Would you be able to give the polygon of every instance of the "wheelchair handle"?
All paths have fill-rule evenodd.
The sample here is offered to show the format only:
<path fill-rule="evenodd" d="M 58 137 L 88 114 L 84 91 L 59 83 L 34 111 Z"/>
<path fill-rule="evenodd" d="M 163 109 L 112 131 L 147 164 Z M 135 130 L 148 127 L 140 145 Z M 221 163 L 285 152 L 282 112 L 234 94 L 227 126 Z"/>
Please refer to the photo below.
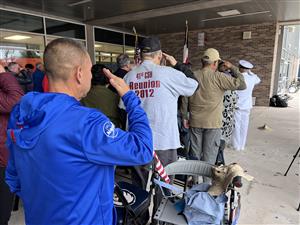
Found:
<path fill-rule="evenodd" d="M 242 181 L 242 177 L 240 176 L 236 176 L 235 178 L 234 176 L 232 183 L 235 187 L 240 188 L 243 186 Z"/>

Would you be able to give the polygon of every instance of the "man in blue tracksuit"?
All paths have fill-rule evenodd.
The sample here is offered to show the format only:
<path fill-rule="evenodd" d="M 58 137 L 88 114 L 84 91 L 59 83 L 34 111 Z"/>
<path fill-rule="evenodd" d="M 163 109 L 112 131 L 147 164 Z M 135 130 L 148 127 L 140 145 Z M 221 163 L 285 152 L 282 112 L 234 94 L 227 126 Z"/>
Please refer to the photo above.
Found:
<path fill-rule="evenodd" d="M 45 75 L 42 69 L 43 65 L 40 62 L 36 64 L 36 69 L 32 75 L 33 83 L 33 91 L 40 92 L 44 92 L 42 82 L 43 84 L 43 80 Z"/>
<path fill-rule="evenodd" d="M 10 157 L 6 173 L 6 181 L 12 191 L 21 197 L 24 205 L 26 224 L 40 225 L 45 224 L 57 225 L 66 224 L 82 224 L 86 225 L 99 224 L 105 225 L 116 224 L 116 215 L 113 205 L 114 165 L 141 165 L 151 161 L 153 153 L 152 134 L 146 114 L 140 106 L 140 100 L 129 88 L 122 79 L 111 74 L 108 70 L 104 71 L 124 101 L 128 115 L 129 129 L 128 133 L 116 128 L 104 114 L 97 110 L 84 107 L 80 104 L 79 100 L 86 95 L 90 88 L 91 80 L 91 61 L 84 47 L 76 41 L 62 38 L 54 40 L 46 47 L 44 55 L 45 70 L 49 79 L 50 93 L 44 93 L 32 92 L 24 96 L 12 112 L 8 127 L 8 139 L 7 143 L 10 151 Z"/>

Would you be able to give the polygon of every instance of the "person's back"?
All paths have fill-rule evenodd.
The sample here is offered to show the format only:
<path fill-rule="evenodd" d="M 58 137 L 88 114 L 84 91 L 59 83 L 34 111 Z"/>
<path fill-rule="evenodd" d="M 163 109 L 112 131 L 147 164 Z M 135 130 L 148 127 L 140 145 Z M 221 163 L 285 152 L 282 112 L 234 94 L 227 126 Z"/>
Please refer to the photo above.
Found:
<path fill-rule="evenodd" d="M 127 84 L 129 84 L 131 90 L 134 90 L 141 100 L 143 109 L 146 111 L 152 128 L 155 149 L 159 150 L 170 149 L 175 149 L 180 146 L 179 139 L 179 133 L 177 123 L 177 107 L 178 97 L 181 95 L 192 95 L 197 86 L 197 82 L 191 79 L 184 79 L 186 78 L 184 74 L 170 67 L 157 65 L 149 60 L 145 60 L 139 67 L 129 72 L 124 78 Z"/>
<path fill-rule="evenodd" d="M 245 90 L 237 91 L 237 95 L 238 97 L 236 106 L 237 106 L 234 116 L 235 126 L 233 130 L 233 134 L 231 140 L 231 144 L 233 149 L 239 151 L 245 150 L 246 145 L 249 120 L 251 109 L 253 107 L 252 98 L 252 93 L 255 85 L 260 84 L 260 78 L 256 74 L 252 73 L 250 69 L 254 68 L 253 64 L 248 61 L 244 60 L 239 60 L 239 67 L 241 73 L 242 73 L 246 83 L 247 87 Z"/>
<path fill-rule="evenodd" d="M 50 93 L 38 94 L 30 93 L 24 98 L 19 106 L 14 111 L 12 117 L 19 121 L 12 120 L 10 127 L 17 123 L 21 126 L 28 126 L 20 134 L 15 130 L 14 162 L 20 177 L 20 187 L 15 187 L 24 203 L 26 220 L 27 224 L 63 224 L 67 222 L 73 224 L 91 224 L 87 221 L 100 221 L 95 224 L 111 224 L 107 219 L 112 217 L 113 209 L 111 202 L 113 198 L 113 189 L 108 189 L 114 184 L 114 164 L 126 164 L 126 159 L 133 164 L 146 163 L 151 157 L 151 153 L 147 156 L 138 152 L 140 160 L 134 160 L 128 143 L 123 142 L 116 146 L 105 143 L 105 135 L 110 135 L 115 142 L 118 138 L 122 131 L 116 130 L 111 134 L 103 132 L 101 124 L 109 124 L 109 120 L 98 111 L 81 106 L 77 100 L 67 95 Z M 118 154 L 119 149 L 124 147 L 128 149 L 128 155 Z M 108 151 L 114 157 L 106 157 Z M 14 174 L 14 171 L 8 169 L 9 173 Z M 9 140 L 14 141 L 11 135 Z M 103 184 L 104 179 L 107 183 Z M 73 125 L 76 120 L 76 126 Z"/>
<path fill-rule="evenodd" d="M 96 108 L 102 112 L 118 127 L 120 127 L 120 118 L 118 105 L 120 100 L 120 98 L 118 94 L 110 89 L 108 90 L 109 82 L 103 71 L 104 68 L 109 69 L 105 65 L 101 64 L 95 64 L 92 68 L 92 86 L 86 97 L 81 100 L 81 103 L 85 106 L 92 108 Z"/>
<path fill-rule="evenodd" d="M 241 109 L 251 109 L 253 104 L 252 101 L 252 93 L 255 86 L 256 85 L 259 83 L 260 83 L 260 78 L 255 74 L 249 71 L 248 72 L 244 72 L 242 73 L 244 77 L 247 87 L 245 90 L 241 90 L 237 91 L 238 99 L 237 103 L 237 107 Z"/>
<path fill-rule="evenodd" d="M 143 40 L 141 44 L 141 50 L 143 59 L 143 63 L 125 75 L 124 79 L 129 86 L 141 100 L 143 108 L 147 114 L 153 133 L 153 141 L 154 149 L 163 166 L 165 166 L 177 160 L 177 148 L 180 148 L 179 132 L 177 124 L 177 103 L 179 95 L 186 96 L 191 96 L 198 87 L 198 83 L 194 78 L 192 73 L 188 74 L 185 74 L 173 68 L 160 65 L 163 56 L 159 39 L 156 37 L 148 37 Z M 153 216 L 163 195 L 157 189 L 154 199 Z M 136 177 L 133 172 L 133 183 L 140 186 L 144 189 L 146 185 L 142 184 L 140 177 Z M 147 165 L 143 168 L 140 168 L 140 173 L 147 182 L 149 173 L 148 174 Z M 169 56 L 172 60 L 172 66 L 176 66 L 177 62 L 174 58 Z"/>
<path fill-rule="evenodd" d="M 141 50 L 143 59 L 143 63 L 125 75 L 124 79 L 129 86 L 131 90 L 135 91 L 136 95 L 139 96 L 142 102 L 142 106 L 148 115 L 153 134 L 154 150 L 163 151 L 167 150 L 175 152 L 176 149 L 180 147 L 179 132 L 177 124 L 177 104 L 179 96 L 190 96 L 194 93 L 198 86 L 198 83 L 192 74 L 185 74 L 171 67 L 163 66 L 160 65 L 163 57 L 167 57 L 170 59 L 170 63 L 174 68 L 177 64 L 177 62 L 174 58 L 162 53 L 159 39 L 156 37 L 148 37 L 143 40 L 141 44 Z"/>
<path fill-rule="evenodd" d="M 129 72 L 121 68 L 118 68 L 114 73 L 115 75 L 121 78 L 125 78 L 123 77 Z"/>
<path fill-rule="evenodd" d="M 221 111 L 223 107 L 223 101 L 224 89 L 219 86 L 218 80 L 218 76 L 223 76 L 220 72 L 215 72 L 208 68 L 204 68 L 194 72 L 195 76 L 199 82 L 199 90 L 194 93 L 194 95 L 189 98 L 190 116 L 190 125 L 196 127 L 210 128 L 219 125 L 221 118 Z"/>
<path fill-rule="evenodd" d="M 117 127 L 120 127 L 120 121 L 119 110 L 118 106 L 120 98 L 117 94 L 112 91 L 105 86 L 101 85 L 95 85 L 91 87 L 91 89 L 87 95 L 81 102 L 82 102 L 84 106 L 101 110 Z"/>
<path fill-rule="evenodd" d="M 36 65 L 36 69 L 32 75 L 33 83 L 33 91 L 40 92 L 44 92 L 42 82 L 43 84 L 43 80 L 45 75 L 43 71 L 42 70 L 42 65 L 41 63 L 37 63 Z"/>
<path fill-rule="evenodd" d="M 9 72 L 0 72 L 0 127 L 0 167 L 5 167 L 7 163 L 8 157 L 8 153 L 7 149 L 5 145 L 6 137 L 6 130 L 9 117 L 11 111 L 13 107 L 20 99 L 23 94 L 23 92 L 15 77 Z"/>
<path fill-rule="evenodd" d="M 101 180 L 109 177 L 113 177 L 113 171 L 108 168 L 102 172 L 97 164 L 92 166 L 87 160 L 89 158 L 83 150 L 86 146 L 81 142 L 81 137 L 87 138 L 88 131 L 82 132 L 82 128 L 87 124 L 92 112 L 80 106 L 79 102 L 69 96 L 62 94 L 36 94 L 30 93 L 23 99 L 21 103 L 14 111 L 12 117 L 17 117 L 18 113 L 27 117 L 19 117 L 17 121 L 11 121 L 10 128 L 18 129 L 13 125 L 22 120 L 24 126 L 29 127 L 22 131 L 21 135 L 15 132 L 14 136 L 9 137 L 12 143 L 16 140 L 16 146 L 14 147 L 14 165 L 17 169 L 20 177 L 21 177 L 19 185 L 15 187 L 16 194 L 20 196 L 24 203 L 25 211 L 26 223 L 31 224 L 62 224 L 66 222 L 85 221 L 96 221 L 94 210 L 89 210 L 94 208 L 99 210 L 100 205 L 95 200 L 102 200 L 108 201 L 108 197 L 112 197 L 112 193 L 102 193 L 100 186 Z M 7 182 L 14 186 L 14 182 L 10 183 L 10 178 L 8 177 Z M 14 171 L 8 169 L 8 173 L 13 175 Z M 91 193 L 98 188 L 99 193 Z M 30 122 L 35 124 L 35 126 L 29 126 Z M 74 128 L 74 120 L 77 124 Z M 92 170 L 92 173 L 84 173 Z M 62 202 L 62 198 L 67 200 Z M 69 144 L 72 139 L 72 145 Z M 31 102 L 35 102 L 34 106 Z M 98 112 L 94 112 L 96 116 Z"/>
<path fill-rule="evenodd" d="M 27 85 L 27 92 L 32 91 L 33 91 L 33 82 L 32 75 L 34 71 L 34 67 L 33 65 L 29 63 L 30 64 L 26 64 L 25 66 L 25 70 L 27 74 L 27 76 L 31 79 L 31 83 Z"/>
<path fill-rule="evenodd" d="M 115 165 L 137 165 L 149 162 L 153 157 L 151 132 L 145 112 L 139 106 L 140 102 L 133 92 L 128 91 L 129 87 L 125 85 L 124 81 L 112 75 L 107 71 L 112 84 L 117 84 L 116 88 L 121 96 L 127 108 L 130 127 L 130 133 L 115 128 L 109 119 L 98 110 L 85 107 L 80 104 L 79 100 L 86 95 L 90 87 L 91 77 L 90 73 L 91 63 L 85 48 L 75 41 L 67 39 L 58 39 L 51 42 L 45 50 L 45 67 L 49 78 L 50 88 L 50 93 L 40 93 L 32 92 L 26 95 L 14 109 L 12 113 L 8 128 L 8 144 L 11 154 L 6 173 L 6 181 L 12 191 L 21 197 L 24 207 L 26 224 L 100 224 L 105 225 L 116 224 L 116 215 L 113 204 L 114 170 Z M 56 70 L 57 66 L 54 62 L 58 58 L 62 65 L 61 70 Z M 72 66 L 66 69 L 65 65 Z M 72 54 L 78 57 L 73 58 Z"/>
<path fill-rule="evenodd" d="M 229 76 L 216 70 L 221 59 L 219 53 L 216 49 L 208 48 L 204 53 L 201 59 L 203 66 L 201 70 L 194 72 L 195 76 L 199 83 L 199 88 L 188 100 L 190 116 L 189 117 L 189 121 L 191 137 L 190 157 L 194 158 L 214 164 L 216 160 L 218 151 L 218 146 L 220 145 L 222 121 L 223 101 L 224 92 L 227 90 L 245 89 L 246 87 L 242 74 L 238 72 L 238 68 L 233 66 L 230 62 L 225 61 L 224 66 L 232 71 L 233 76 Z M 204 177 L 204 182 L 209 182 L 208 178 Z M 181 108 L 186 108 L 186 102 Z"/>
<path fill-rule="evenodd" d="M 10 73 L 5 71 L 0 63 L 0 197 L 1 201 L 0 214 L 0 224 L 8 224 L 10 217 L 12 209 L 14 196 L 11 192 L 8 185 L 5 182 L 5 172 L 8 160 L 8 156 L 9 152 L 5 142 L 6 142 L 7 137 L 6 133 L 8 121 L 9 119 L 9 115 L 12 110 L 14 105 L 18 102 L 23 94 L 23 92 L 15 77 Z"/>
<path fill-rule="evenodd" d="M 221 128 L 222 126 L 223 95 L 226 90 L 230 90 L 245 89 L 245 83 L 242 74 L 239 72 L 237 67 L 232 66 L 231 69 L 234 75 L 234 77 L 225 74 L 215 70 L 211 68 L 210 64 L 199 70 L 194 72 L 195 76 L 199 83 L 199 88 L 189 99 L 190 123 L 191 127 L 206 128 Z"/>

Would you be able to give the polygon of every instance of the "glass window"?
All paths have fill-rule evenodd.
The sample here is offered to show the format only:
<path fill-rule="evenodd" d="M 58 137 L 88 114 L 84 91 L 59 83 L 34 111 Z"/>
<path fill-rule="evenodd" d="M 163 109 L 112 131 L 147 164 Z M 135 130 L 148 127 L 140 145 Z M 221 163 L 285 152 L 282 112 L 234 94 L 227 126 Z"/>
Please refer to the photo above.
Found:
<path fill-rule="evenodd" d="M 138 36 L 138 42 L 141 43 L 145 38 L 145 37 Z"/>
<path fill-rule="evenodd" d="M 135 44 L 135 37 L 136 36 L 132 35 L 125 34 L 125 45 L 129 46 L 133 46 L 134 48 Z"/>
<path fill-rule="evenodd" d="M 46 18 L 46 31 L 47 35 L 52 35 L 66 37 L 80 39 L 85 39 L 85 26 L 83 25 L 75 24 L 67 22 L 50 19 Z"/>
<path fill-rule="evenodd" d="M 129 46 L 125 46 L 125 52 L 130 58 L 130 60 L 131 58 L 133 62 L 134 61 L 134 57 L 135 53 L 134 55 L 135 51 L 135 47 Z"/>
<path fill-rule="evenodd" d="M 47 44 L 48 44 L 52 41 L 58 38 L 59 37 L 52 37 L 47 35 Z M 76 41 L 78 41 L 82 43 L 82 45 L 86 47 L 86 41 L 82 40 L 77 40 L 76 38 Z"/>
<path fill-rule="evenodd" d="M 23 31 L 37 33 L 44 33 L 43 25 L 43 21 L 42 17 L 38 17 L 30 15 L 13 12 L 8 11 L 0 10 L 0 29 L 5 29 Z"/>
<path fill-rule="evenodd" d="M 41 62 L 43 54 L 44 48 L 44 37 L 40 35 L 35 35 L 26 33 L 14 32 L 9 32 L 0 30 L 0 63 L 6 67 L 10 62 L 16 62 L 22 66 L 20 67 L 25 67 L 25 65 L 29 63 L 34 65 L 38 62 Z"/>
<path fill-rule="evenodd" d="M 98 42 L 102 42 L 116 44 L 123 45 L 123 33 L 120 33 L 107 30 L 96 28 L 95 29 L 95 41 Z"/>
<path fill-rule="evenodd" d="M 122 53 L 123 53 L 123 46 L 121 45 L 112 44 L 108 43 L 100 42 L 96 42 L 95 45 L 95 52 L 96 62 L 108 65 L 111 64 L 111 65 L 115 64 L 117 56 Z"/>
<path fill-rule="evenodd" d="M 134 48 L 135 44 L 135 36 L 133 35 L 125 34 L 125 45 L 129 46 L 133 46 Z M 145 37 L 138 36 L 138 44 L 140 44 L 144 38 Z"/>

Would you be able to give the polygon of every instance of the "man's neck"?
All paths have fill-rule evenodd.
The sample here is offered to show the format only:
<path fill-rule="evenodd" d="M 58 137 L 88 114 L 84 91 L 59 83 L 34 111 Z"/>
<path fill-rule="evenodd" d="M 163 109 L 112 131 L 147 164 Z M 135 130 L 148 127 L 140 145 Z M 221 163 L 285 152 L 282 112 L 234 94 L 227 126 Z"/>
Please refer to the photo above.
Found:
<path fill-rule="evenodd" d="M 58 82 L 51 82 L 49 79 L 49 92 L 57 93 L 61 93 L 66 94 L 75 98 L 79 101 L 81 98 L 78 94 L 78 93 L 74 91 L 74 88 L 66 86 L 66 83 Z"/>
<path fill-rule="evenodd" d="M 126 67 L 122 67 L 121 69 L 127 72 L 129 72 L 129 69 Z"/>
<path fill-rule="evenodd" d="M 216 71 L 216 69 L 210 65 L 208 65 L 202 68 L 207 70 L 208 69 L 209 70 Z"/>
<path fill-rule="evenodd" d="M 158 65 L 160 64 L 156 62 L 158 61 L 152 58 L 145 58 L 144 61 L 149 61 L 157 65 Z"/>

